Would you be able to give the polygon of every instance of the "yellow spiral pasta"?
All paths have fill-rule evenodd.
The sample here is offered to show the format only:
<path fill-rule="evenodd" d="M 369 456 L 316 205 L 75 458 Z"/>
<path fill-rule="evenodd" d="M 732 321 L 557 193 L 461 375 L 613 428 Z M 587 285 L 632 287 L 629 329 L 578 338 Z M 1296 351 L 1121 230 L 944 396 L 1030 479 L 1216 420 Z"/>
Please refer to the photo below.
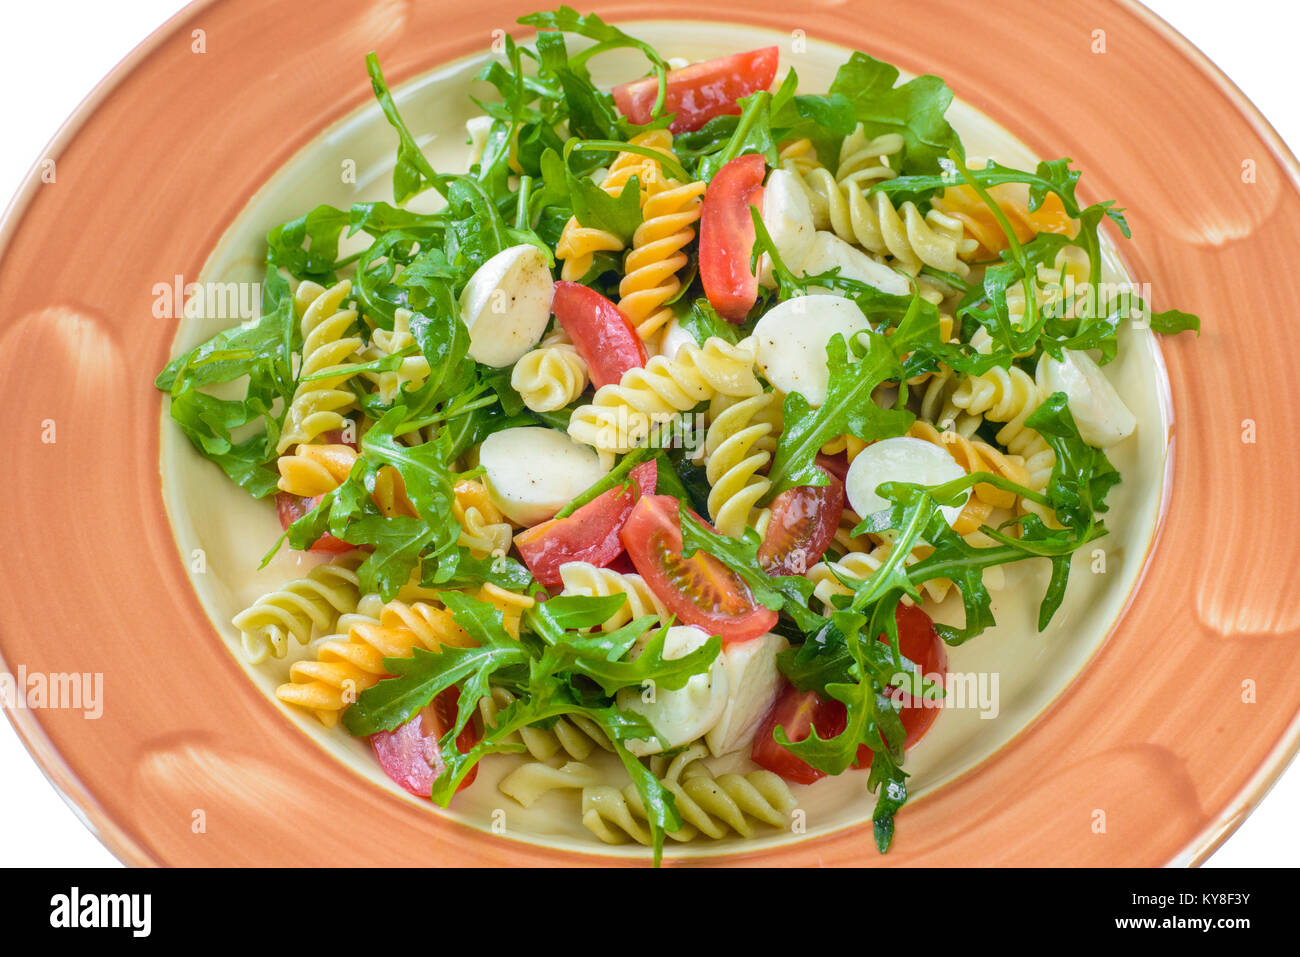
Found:
<path fill-rule="evenodd" d="M 357 451 L 350 446 L 330 444 L 299 444 L 292 454 L 283 455 L 276 461 L 280 476 L 278 487 L 281 491 L 308 498 L 326 494 L 341 485 L 347 478 L 358 456 Z"/>
<path fill-rule="evenodd" d="M 581 762 L 586 760 L 596 748 L 611 752 L 615 749 L 600 727 L 584 715 L 574 714 L 558 718 L 552 728 L 526 727 L 503 739 L 510 742 L 518 740 L 524 745 L 529 755 L 538 762 L 550 761 L 562 752 L 574 761 Z M 479 708 L 485 727 L 495 727 L 498 714 L 516 700 L 514 694 L 505 688 L 493 687 L 490 694 L 479 699 Z"/>
<path fill-rule="evenodd" d="M 478 600 L 492 604 L 503 615 L 503 628 L 512 638 L 519 639 L 523 612 L 536 604 L 535 599 L 530 596 L 510 591 L 487 581 L 481 586 L 477 595 Z"/>
<path fill-rule="evenodd" d="M 556 259 L 562 261 L 561 277 L 568 281 L 579 281 L 590 271 L 596 252 L 621 252 L 625 246 L 618 236 L 603 230 L 583 226 L 572 216 L 564 227 L 555 249 Z M 608 174 L 599 187 L 610 195 L 619 195 L 632 177 L 637 176 L 643 195 L 649 181 L 662 177 L 660 164 L 651 158 L 630 152 L 620 152 L 610 166 Z M 671 157 L 672 135 L 667 129 L 658 129 L 636 135 L 629 142 L 633 145 L 648 147 Z"/>
<path fill-rule="evenodd" d="M 295 662 L 290 669 L 290 682 L 280 685 L 276 691 L 278 700 L 313 712 L 326 727 L 335 727 L 342 711 L 352 703 L 360 692 L 376 684 L 387 675 L 383 659 L 411 657 L 417 647 L 435 651 L 441 646 L 472 647 L 475 643 L 445 608 L 424 602 L 409 604 L 397 600 L 382 607 L 377 620 L 354 622 L 345 634 L 337 634 L 321 640 L 315 647 L 316 658 Z"/>
<path fill-rule="evenodd" d="M 644 368 L 634 368 L 625 373 L 619 383 L 602 386 L 596 393 L 591 404 L 575 409 L 568 427 L 569 435 L 576 441 L 589 445 L 606 454 L 625 453 L 645 441 L 654 425 L 669 422 L 675 414 L 688 411 L 719 394 L 739 398 L 756 395 L 763 391 L 754 373 L 755 343 L 748 338 L 735 345 L 713 336 L 701 348 L 689 342 L 681 346 L 673 359 L 662 355 L 651 358 Z"/>
<path fill-rule="evenodd" d="M 719 403 L 715 400 L 716 415 L 709 427 L 705 441 L 705 461 L 706 475 L 711 487 L 707 502 L 709 513 L 718 532 L 733 538 L 741 537 L 750 523 L 750 516 L 758 502 L 772 486 L 763 473 L 770 463 L 776 448 L 777 434 L 781 427 L 781 410 L 774 393 L 767 392 L 728 402 L 723 409 L 717 410 Z"/>
<path fill-rule="evenodd" d="M 598 785 L 603 777 L 595 768 L 577 761 L 570 761 L 562 765 L 556 766 L 539 761 L 524 763 L 504 777 L 498 784 L 498 790 L 524 807 L 529 807 L 547 793 L 558 790 L 579 790 Z"/>
<path fill-rule="evenodd" d="M 295 638 L 299 644 L 306 644 L 314 634 L 327 633 L 335 628 L 340 616 L 356 609 L 360 596 L 360 587 L 357 569 L 365 557 L 360 552 L 349 552 L 310 570 L 306 575 L 262 596 L 232 619 L 232 623 L 240 630 L 243 650 L 249 663 L 260 663 L 268 657 L 283 658 L 287 652 L 289 636 Z"/>
<path fill-rule="evenodd" d="M 497 557 L 505 555 L 510 549 L 514 529 L 490 498 L 484 485 L 478 481 L 462 480 L 454 486 L 453 514 L 462 529 L 457 543 L 467 548 L 476 557 L 492 556 Z"/>
<path fill-rule="evenodd" d="M 520 395 L 527 407 L 536 412 L 551 412 L 565 407 L 578 398 L 588 385 L 588 370 L 586 364 L 566 335 L 560 330 L 541 341 L 537 347 L 527 353 L 516 362 L 511 375 L 511 385 Z"/>
<path fill-rule="evenodd" d="M 647 188 L 642 208 L 643 220 L 634 233 L 632 245 L 624 260 L 625 274 L 619 285 L 619 307 L 632 323 L 643 340 L 651 339 L 673 316 L 673 311 L 667 304 L 682 288 L 677 274 L 689 261 L 684 249 L 696 236 L 694 225 L 699 219 L 701 203 L 707 184 L 698 181 L 682 184 L 677 181 L 658 178 Z"/>
<path fill-rule="evenodd" d="M 698 742 L 674 759 L 660 782 L 673 794 L 683 825 L 677 832 L 667 832 L 669 837 L 682 843 L 700 836 L 718 840 L 733 832 L 743 838 L 753 837 L 756 823 L 783 830 L 789 825 L 791 813 L 798 804 L 785 781 L 771 771 L 760 770 L 744 774 L 724 774 L 715 778 L 700 760 L 708 750 Z M 634 785 L 629 784 L 621 790 L 609 785 L 584 788 L 582 795 L 583 824 L 603 842 L 611 844 L 624 843 L 628 838 L 647 846 L 651 843 L 645 808 Z"/>
<path fill-rule="evenodd" d="M 615 630 L 638 618 L 649 615 L 669 616 L 666 608 L 640 575 L 621 573 L 584 562 L 569 562 L 560 566 L 560 576 L 563 588 L 561 594 L 568 596 L 604 597 L 621 594 L 625 596 L 625 604 L 601 625 L 601 630 L 607 632 Z"/>
<path fill-rule="evenodd" d="M 1024 426 L 1024 421 L 1042 401 L 1039 389 L 1032 376 L 1013 366 L 1009 368 L 995 368 L 979 376 L 969 375 L 964 377 L 952 396 L 953 404 L 971 414 L 981 414 L 992 422 L 1005 423 L 995 437 L 1013 455 L 1021 456 L 1028 474 L 1027 487 L 1040 492 L 1047 487 L 1055 461 L 1055 454 L 1040 434 Z"/>
<path fill-rule="evenodd" d="M 381 401 L 386 405 L 391 404 L 408 385 L 417 389 L 429 375 L 429 362 L 418 350 L 415 354 L 405 357 L 398 369 L 384 372 L 367 372 L 362 375 L 374 384 Z M 400 307 L 394 314 L 394 327 L 391 331 L 376 327 L 372 333 L 370 346 L 362 352 L 360 357 L 363 362 L 369 362 L 387 357 L 417 344 L 409 329 L 410 311 Z"/>
<path fill-rule="evenodd" d="M 357 364 L 354 360 L 363 342 L 352 329 L 358 317 L 354 308 L 340 308 L 352 290 L 350 280 L 342 280 L 327 290 L 312 281 L 303 281 L 295 292 L 294 301 L 301 318 L 303 342 L 300 378 L 321 373 L 334 373 L 311 381 L 300 381 L 291 400 L 277 448 L 281 454 L 292 445 L 310 442 L 323 432 L 344 427 L 344 414 L 356 406 L 356 397 L 346 384 L 356 373 Z"/>
<path fill-rule="evenodd" d="M 778 162 L 781 168 L 794 173 L 802 177 L 821 164 L 814 146 L 809 138 L 801 138 L 796 140 L 783 142 L 778 148 Z"/>

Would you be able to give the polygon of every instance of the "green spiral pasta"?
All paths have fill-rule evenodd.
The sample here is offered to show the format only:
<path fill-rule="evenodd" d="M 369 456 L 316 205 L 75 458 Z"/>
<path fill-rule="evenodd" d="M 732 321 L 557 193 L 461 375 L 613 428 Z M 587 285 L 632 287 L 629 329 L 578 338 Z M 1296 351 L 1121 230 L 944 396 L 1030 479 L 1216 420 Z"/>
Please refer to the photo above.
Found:
<path fill-rule="evenodd" d="M 306 575 L 262 596 L 246 609 L 235 616 L 232 622 L 240 632 L 244 653 L 250 663 L 259 663 L 269 656 L 283 658 L 287 652 L 290 635 L 300 644 L 306 644 L 314 634 L 330 633 L 336 629 L 340 616 L 356 610 L 361 596 L 357 570 L 364 556 L 358 552 L 350 552 L 327 563 L 316 566 Z"/>
<path fill-rule="evenodd" d="M 703 743 L 697 742 L 673 760 L 660 782 L 673 794 L 684 827 L 667 835 L 675 841 L 686 842 L 701 836 L 716 840 L 733 833 L 743 838 L 754 837 L 756 823 L 782 829 L 789 825 L 790 815 L 798 803 L 785 782 L 773 772 L 760 770 L 744 774 L 724 774 L 715 778 L 699 759 L 708 753 Z M 621 790 L 607 785 L 584 788 L 582 795 L 582 823 L 605 843 L 618 844 L 630 839 L 644 845 L 651 843 L 645 808 L 635 787 L 630 784 Z"/>
<path fill-rule="evenodd" d="M 276 451 L 282 453 L 295 444 L 311 442 L 323 432 L 345 427 L 344 414 L 356 407 L 356 396 L 347 386 L 348 380 L 357 374 L 355 358 L 363 343 L 353 330 L 358 316 L 354 308 L 340 308 L 352 290 L 350 280 L 342 280 L 327 290 L 312 281 L 303 281 L 294 294 L 295 307 L 300 311 L 303 340 L 302 362 L 299 372 L 299 382 L 291 401 Z M 324 377 L 307 379 L 325 372 Z"/>

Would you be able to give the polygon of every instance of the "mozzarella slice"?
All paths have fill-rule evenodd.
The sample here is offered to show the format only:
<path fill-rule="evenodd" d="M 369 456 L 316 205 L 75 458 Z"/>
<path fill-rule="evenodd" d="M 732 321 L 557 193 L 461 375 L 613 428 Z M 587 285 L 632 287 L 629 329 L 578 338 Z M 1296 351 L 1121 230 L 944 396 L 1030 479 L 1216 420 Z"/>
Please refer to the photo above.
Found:
<path fill-rule="evenodd" d="M 910 290 L 909 282 L 904 276 L 887 266 L 872 259 L 868 254 L 846 242 L 832 232 L 816 231 L 802 266 L 804 274 L 820 274 L 838 266 L 840 276 L 861 281 L 885 292 L 905 296 Z"/>
<path fill-rule="evenodd" d="M 529 244 L 521 244 L 504 250 L 488 260 L 473 274 L 461 296 L 460 305 L 461 317 L 470 331 L 469 355 L 477 361 L 492 367 L 510 366 L 538 343 L 549 321 L 554 284 L 545 256 L 539 248 Z"/>
<path fill-rule="evenodd" d="M 487 437 L 479 447 L 478 460 L 484 471 L 484 483 L 493 502 L 516 525 L 531 526 L 547 520 L 605 474 L 597 453 L 591 447 L 576 443 L 564 432 L 542 427 L 521 427 L 501 430 Z"/>
<path fill-rule="evenodd" d="M 886 482 L 904 482 L 927 486 L 941 484 L 963 477 L 966 473 L 958 462 L 943 448 L 925 441 L 909 437 L 896 437 L 875 442 L 859 453 L 848 470 L 845 481 L 846 495 L 851 506 L 858 515 L 864 517 L 891 506 L 890 502 L 876 493 L 877 486 Z M 968 489 L 960 504 L 939 508 L 946 522 L 951 525 L 955 522 L 970 494 Z"/>
<path fill-rule="evenodd" d="M 807 194 L 794 173 L 778 168 L 772 172 L 764 189 L 762 217 L 763 222 L 784 265 L 797 276 L 803 275 L 803 264 L 812 247 L 816 230 L 813 224 L 813 215 Z M 775 286 L 770 257 L 764 253 L 759 263 L 759 281 L 766 287 Z"/>
<path fill-rule="evenodd" d="M 493 123 L 493 119 L 486 115 L 478 115 L 467 120 L 465 125 L 470 141 L 471 150 L 467 168 L 479 163 L 482 159 Z"/>
<path fill-rule="evenodd" d="M 618 708 L 643 715 L 666 740 L 669 749 L 684 745 L 703 736 L 716 725 L 728 703 L 729 677 L 723 654 L 719 654 L 707 672 L 693 677 L 679 690 L 655 689 L 653 702 L 644 701 L 642 688 L 624 688 L 616 694 Z M 663 654 L 666 659 L 682 658 L 707 642 L 710 635 L 696 626 L 674 626 L 666 630 Z M 641 756 L 660 753 L 665 748 L 655 739 L 633 739 L 626 742 L 629 752 Z M 631 657 L 636 658 L 638 651 L 634 648 Z"/>
<path fill-rule="evenodd" d="M 813 408 L 825 403 L 829 377 L 826 347 L 833 335 L 842 334 L 847 342 L 856 334 L 870 330 L 869 321 L 853 301 L 839 297 L 804 296 L 782 302 L 763 315 L 754 327 L 753 337 L 756 342 L 756 362 L 765 379 L 783 393 L 800 392 Z"/>
<path fill-rule="evenodd" d="M 731 752 L 749 744 L 757 727 L 766 715 L 782 686 L 782 677 L 777 667 L 777 655 L 789 647 L 785 638 L 771 632 L 748 641 L 734 642 L 724 646 L 722 656 L 725 661 L 729 687 L 728 698 L 721 717 L 705 737 L 709 749 L 716 757 Z"/>
<path fill-rule="evenodd" d="M 665 325 L 659 341 L 659 353 L 669 359 L 674 359 L 679 349 L 685 344 L 698 345 L 693 334 L 684 328 L 675 317 Z"/>
<path fill-rule="evenodd" d="M 1039 363 L 1036 375 L 1037 383 L 1045 396 L 1057 392 L 1066 393 L 1069 408 L 1083 440 L 1094 448 L 1109 448 L 1131 435 L 1137 427 L 1136 418 L 1093 359 L 1085 352 L 1065 350 L 1061 362 L 1044 353 Z"/>

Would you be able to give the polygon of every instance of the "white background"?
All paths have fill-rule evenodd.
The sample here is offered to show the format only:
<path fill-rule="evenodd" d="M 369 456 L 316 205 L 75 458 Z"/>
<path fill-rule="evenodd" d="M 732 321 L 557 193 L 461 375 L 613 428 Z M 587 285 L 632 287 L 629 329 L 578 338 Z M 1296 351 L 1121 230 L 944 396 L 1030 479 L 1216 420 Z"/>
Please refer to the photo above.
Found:
<path fill-rule="evenodd" d="M 4 147 L 0 151 L 0 202 L 7 202 L 43 149 L 78 103 L 135 45 L 184 5 L 176 0 L 131 0 L 107 4 L 101 0 L 41 0 L 35 3 L 7 3 L 0 35 L 0 87 L 4 100 Z M 1294 85 L 1294 30 L 1300 26 L 1300 7 L 1291 0 L 1235 0 L 1229 14 L 1220 0 L 1149 0 L 1148 5 L 1194 42 L 1240 86 L 1294 148 L 1300 148 L 1300 114 Z M 116 866 L 116 862 L 53 790 L 5 720 L 0 722 L 0 866 Z M 1295 866 L 1300 853 L 1300 766 L 1292 766 L 1250 818 L 1209 861 L 1210 866 Z M 1072 78 L 1061 78 L 1068 91 Z"/>

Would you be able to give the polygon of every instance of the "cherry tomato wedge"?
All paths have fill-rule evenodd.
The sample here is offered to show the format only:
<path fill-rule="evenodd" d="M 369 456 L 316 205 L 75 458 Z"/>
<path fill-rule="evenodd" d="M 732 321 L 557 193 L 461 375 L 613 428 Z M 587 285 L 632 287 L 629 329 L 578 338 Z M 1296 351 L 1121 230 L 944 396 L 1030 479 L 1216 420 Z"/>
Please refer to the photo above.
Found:
<path fill-rule="evenodd" d="M 842 482 L 845 480 L 849 466 L 846 452 L 840 452 L 833 455 L 828 455 L 820 452 L 816 457 L 816 465 Z"/>
<path fill-rule="evenodd" d="M 777 623 L 777 613 L 756 602 L 748 586 L 716 558 L 702 551 L 686 559 L 682 558 L 682 538 L 677 499 L 664 495 L 643 495 L 621 531 L 622 542 L 637 571 L 670 611 L 684 624 L 697 625 L 709 633 L 720 635 L 724 644 L 751 639 L 767 632 Z"/>
<path fill-rule="evenodd" d="M 287 530 L 289 526 L 316 507 L 323 496 L 306 498 L 279 491 L 276 497 L 277 514 L 282 528 Z M 308 550 L 316 553 L 339 554 L 352 550 L 354 546 L 327 533 L 321 536 Z"/>
<path fill-rule="evenodd" d="M 410 793 L 427 798 L 431 796 L 433 783 L 446 767 L 439 748 L 439 740 L 455 723 L 460 691 L 453 687 L 445 690 L 408 722 L 391 731 L 371 734 L 370 741 L 378 762 L 389 777 Z M 480 738 L 472 719 L 456 738 L 457 749 L 463 754 L 468 752 Z M 472 783 L 477 773 L 477 764 L 459 785 L 461 791 Z"/>
<path fill-rule="evenodd" d="M 808 784 L 826 776 L 775 742 L 774 730 L 781 726 L 791 742 L 807 739 L 812 727 L 823 740 L 842 734 L 847 726 L 847 712 L 843 702 L 821 699 L 814 690 L 802 692 L 788 683 L 755 733 L 751 756 L 756 763 L 792 782 Z M 920 608 L 900 604 L 896 611 L 901 653 L 927 676 L 944 674 L 947 666 L 946 648 L 938 637 L 930 617 Z M 934 701 L 926 708 L 901 689 L 896 689 L 890 697 L 901 704 L 900 719 L 905 730 L 904 749 L 909 749 L 926 733 L 939 713 Z M 870 768 L 874 752 L 868 745 L 859 745 L 853 768 Z"/>
<path fill-rule="evenodd" d="M 828 473 L 829 484 L 822 486 L 800 486 L 783 491 L 770 504 L 770 518 L 758 555 L 759 564 L 769 575 L 803 575 L 820 560 L 833 540 L 844 509 L 845 493 L 842 481 Z"/>
<path fill-rule="evenodd" d="M 766 161 L 761 154 L 745 154 L 730 161 L 719 170 L 707 188 L 701 209 L 699 236 L 699 273 L 707 299 L 723 318 L 734 323 L 742 323 L 757 299 L 758 279 L 749 266 L 756 235 L 750 209 L 751 204 L 761 209 Z"/>
<path fill-rule="evenodd" d="M 775 741 L 774 733 L 776 728 L 783 728 L 790 741 L 798 742 L 807 738 L 814 727 L 820 737 L 826 739 L 840 735 L 846 726 L 844 705 L 836 701 L 823 701 L 814 690 L 801 692 L 787 682 L 755 734 L 751 752 L 752 761 L 793 783 L 810 784 L 826 776 L 825 772 L 814 768 Z"/>
<path fill-rule="evenodd" d="M 552 519 L 515 535 L 515 542 L 526 564 L 536 579 L 545 586 L 560 584 L 560 566 L 566 562 L 583 561 L 601 567 L 607 566 L 621 554 L 623 549 L 620 533 L 639 498 L 654 493 L 657 481 L 657 463 L 653 459 L 631 469 L 632 489 L 622 486 L 610 489 L 564 518 Z"/>
<path fill-rule="evenodd" d="M 715 116 L 740 114 L 738 100 L 771 85 L 778 65 L 778 48 L 773 46 L 691 65 L 667 73 L 664 112 L 676 115 L 669 129 L 675 133 L 697 130 Z M 623 115 L 637 125 L 648 124 L 658 93 L 658 79 L 654 76 L 615 87 L 612 92 L 617 106 Z"/>
<path fill-rule="evenodd" d="M 929 615 L 917 606 L 899 604 L 895 616 L 899 634 L 899 645 L 901 654 L 920 669 L 922 676 L 943 675 L 947 670 L 946 647 L 935 631 Z M 931 701 L 928 706 L 919 701 L 913 701 L 912 696 L 902 689 L 896 689 L 891 696 L 900 706 L 900 719 L 906 734 L 904 748 L 908 749 L 920 740 L 937 718 L 941 702 Z M 870 747 L 861 745 L 854 768 L 870 767 L 874 753 Z M 883 634 L 879 640 L 886 640 Z"/>
<path fill-rule="evenodd" d="M 643 367 L 648 359 L 642 340 L 625 314 L 611 301 L 596 291 L 579 283 L 560 281 L 555 283 L 552 311 L 588 367 L 591 380 L 596 388 L 620 381 L 624 373 L 632 368 Z"/>

